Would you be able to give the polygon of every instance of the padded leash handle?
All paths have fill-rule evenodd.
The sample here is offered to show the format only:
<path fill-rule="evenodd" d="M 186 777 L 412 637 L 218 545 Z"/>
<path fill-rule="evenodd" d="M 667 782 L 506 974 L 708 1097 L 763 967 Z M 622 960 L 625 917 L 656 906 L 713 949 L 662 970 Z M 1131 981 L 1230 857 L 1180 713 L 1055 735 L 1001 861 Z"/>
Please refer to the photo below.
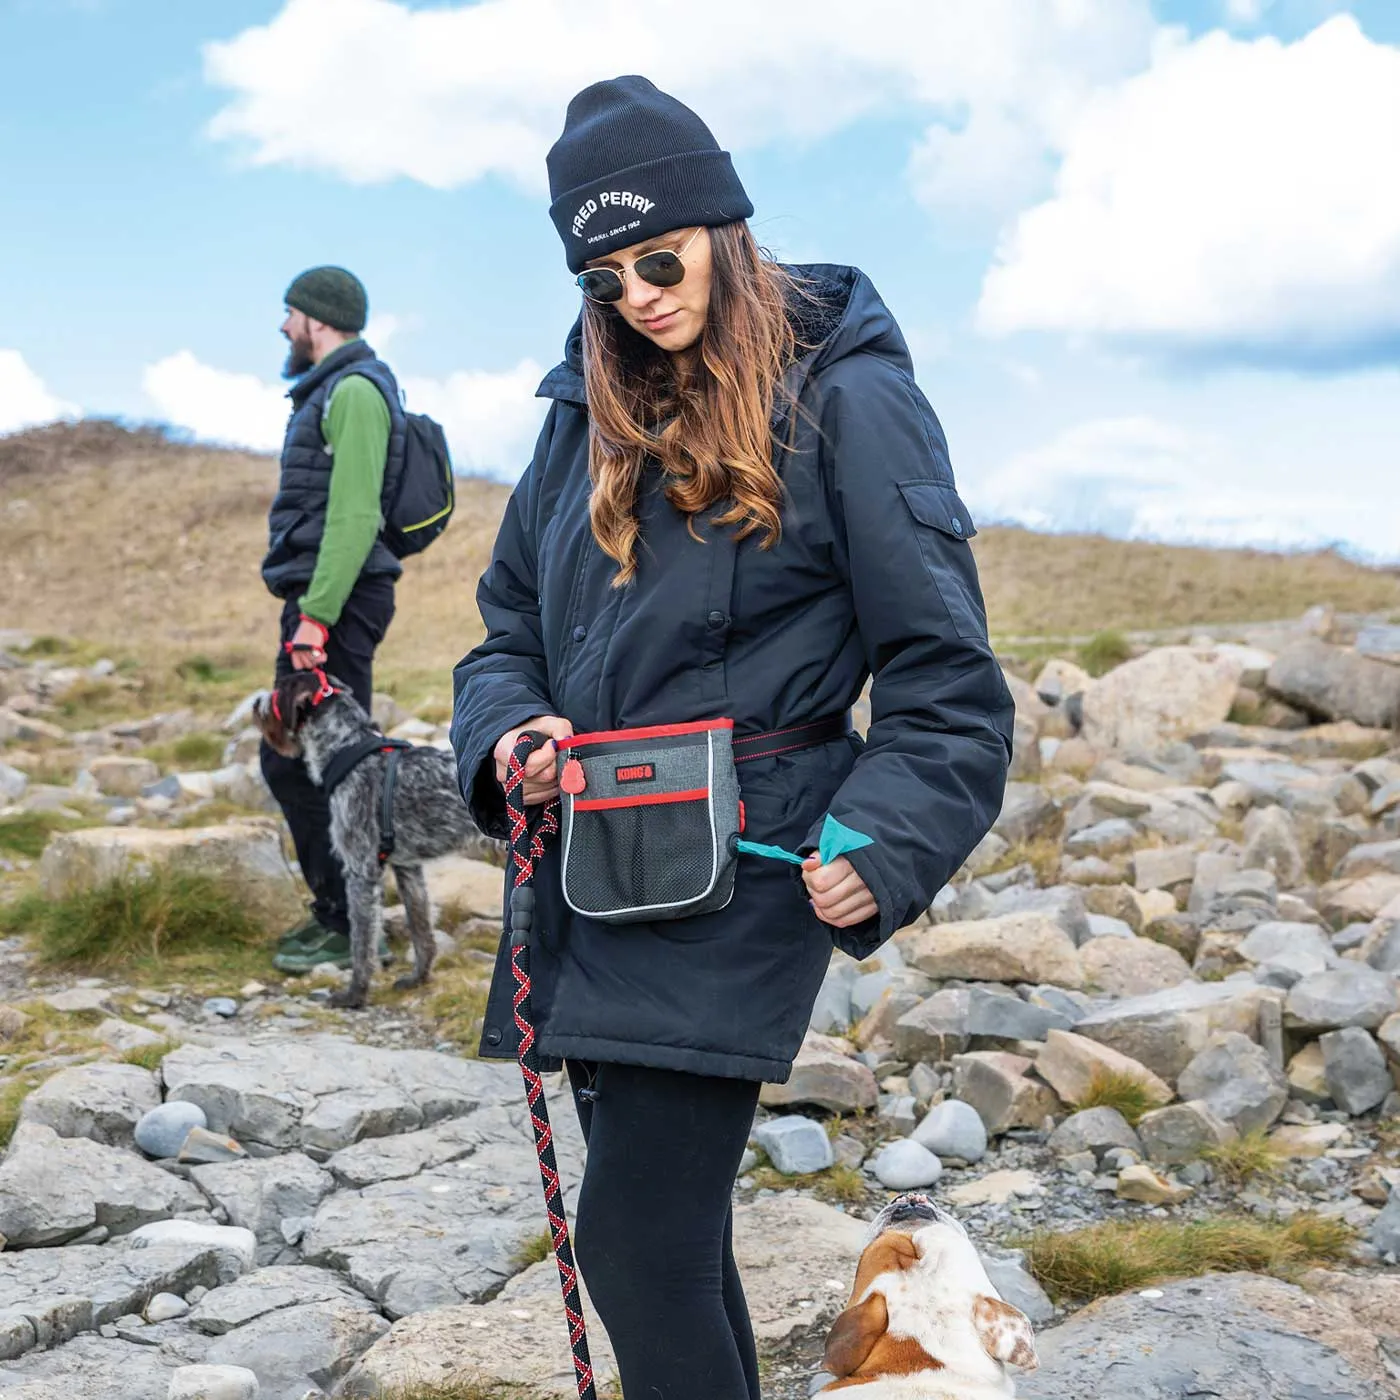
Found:
<path fill-rule="evenodd" d="M 546 805 L 532 831 L 523 800 L 526 761 L 550 740 L 539 731 L 525 731 L 518 737 L 508 761 L 505 794 L 514 874 L 510 897 L 511 959 L 515 982 L 514 1017 L 519 1036 L 519 1059 L 539 1161 L 544 1200 L 559 1274 L 580 1400 L 597 1400 L 576 1267 L 572 1252 L 536 1043 L 532 1008 L 529 951 L 535 901 L 533 882 L 536 864 L 544 853 L 546 839 L 559 833 L 558 800 Z"/>

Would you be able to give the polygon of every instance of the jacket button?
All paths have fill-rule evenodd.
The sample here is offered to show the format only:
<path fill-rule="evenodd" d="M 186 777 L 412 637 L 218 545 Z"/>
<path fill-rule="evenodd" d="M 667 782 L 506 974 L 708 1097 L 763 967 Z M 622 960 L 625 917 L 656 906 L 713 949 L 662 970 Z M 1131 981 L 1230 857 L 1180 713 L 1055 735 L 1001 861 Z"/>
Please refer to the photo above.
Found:
<path fill-rule="evenodd" d="M 962 521 L 957 517 L 952 517 L 951 524 L 954 532 L 961 535 L 964 529 Z"/>
<path fill-rule="evenodd" d="M 498 1027 L 492 1026 L 486 1028 L 484 1035 L 485 1042 L 491 1046 L 498 1046 L 502 1040 L 502 1032 Z"/>
<path fill-rule="evenodd" d="M 709 626 L 714 629 L 720 629 L 727 625 L 729 620 L 725 613 L 716 610 L 709 613 L 707 620 Z"/>
<path fill-rule="evenodd" d="M 572 632 L 572 638 L 575 643 L 584 641 L 587 635 L 587 630 L 584 626 L 580 625 L 574 628 Z"/>

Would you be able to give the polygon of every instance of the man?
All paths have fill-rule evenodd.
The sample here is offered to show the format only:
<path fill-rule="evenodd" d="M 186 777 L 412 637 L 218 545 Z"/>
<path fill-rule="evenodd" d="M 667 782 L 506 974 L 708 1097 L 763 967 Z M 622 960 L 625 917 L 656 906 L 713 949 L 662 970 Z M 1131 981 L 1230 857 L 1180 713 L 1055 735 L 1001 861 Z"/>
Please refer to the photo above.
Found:
<path fill-rule="evenodd" d="M 261 571 L 269 590 L 284 602 L 276 674 L 322 666 L 346 685 L 366 710 L 371 709 L 373 656 L 394 614 L 394 585 L 402 567 L 381 539 L 382 505 L 404 465 L 405 420 L 394 375 L 359 335 L 367 320 L 367 294 L 359 280 L 345 269 L 327 266 L 310 269 L 296 278 L 285 294 L 286 318 L 280 329 L 291 345 L 283 375 L 296 381 L 290 391 L 292 410 L 282 451 L 280 480 L 269 518 L 270 543 Z M 287 758 L 262 745 L 261 769 L 289 824 L 302 872 L 313 897 L 310 919 L 283 936 L 273 963 L 285 972 L 303 972 L 322 962 L 350 965 L 349 927 L 343 873 L 330 844 L 328 803 L 300 760 Z"/>

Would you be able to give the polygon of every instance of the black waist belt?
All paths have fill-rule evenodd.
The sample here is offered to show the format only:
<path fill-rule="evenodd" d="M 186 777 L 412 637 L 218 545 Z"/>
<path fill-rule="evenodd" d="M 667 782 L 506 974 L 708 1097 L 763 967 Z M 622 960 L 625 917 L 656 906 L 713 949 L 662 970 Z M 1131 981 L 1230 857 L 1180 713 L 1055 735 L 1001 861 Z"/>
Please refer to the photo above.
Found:
<path fill-rule="evenodd" d="M 825 717 L 805 724 L 734 738 L 732 742 L 733 759 L 736 764 L 761 758 L 818 746 L 843 737 L 850 732 L 848 716 L 844 713 Z"/>
<path fill-rule="evenodd" d="M 323 773 L 321 785 L 328 798 L 363 759 L 376 752 L 384 752 L 387 756 L 380 806 L 380 838 L 378 848 L 378 858 L 381 865 L 387 863 L 395 850 L 396 838 L 393 820 L 393 800 L 400 752 L 415 746 L 404 740 L 376 736 L 333 754 Z"/>

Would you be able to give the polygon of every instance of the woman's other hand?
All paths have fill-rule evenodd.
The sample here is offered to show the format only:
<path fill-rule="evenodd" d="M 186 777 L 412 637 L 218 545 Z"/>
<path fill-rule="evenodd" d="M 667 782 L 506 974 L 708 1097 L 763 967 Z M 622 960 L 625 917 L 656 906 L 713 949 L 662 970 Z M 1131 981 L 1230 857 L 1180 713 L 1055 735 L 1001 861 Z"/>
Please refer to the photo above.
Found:
<path fill-rule="evenodd" d="M 833 927 L 844 928 L 862 923 L 878 914 L 878 904 L 863 880 L 845 857 L 839 857 L 829 864 L 822 866 L 819 855 L 811 854 L 803 863 L 802 874 L 814 909 L 819 919 Z"/>
<path fill-rule="evenodd" d="M 527 807 L 549 802 L 558 797 L 557 750 L 553 741 L 573 736 L 571 721 L 556 715 L 542 715 L 503 735 L 493 750 L 497 778 L 504 788 L 510 758 L 516 743 L 522 733 L 533 730 L 547 734 L 551 741 L 536 749 L 527 760 L 524 770 L 523 802 Z"/>

